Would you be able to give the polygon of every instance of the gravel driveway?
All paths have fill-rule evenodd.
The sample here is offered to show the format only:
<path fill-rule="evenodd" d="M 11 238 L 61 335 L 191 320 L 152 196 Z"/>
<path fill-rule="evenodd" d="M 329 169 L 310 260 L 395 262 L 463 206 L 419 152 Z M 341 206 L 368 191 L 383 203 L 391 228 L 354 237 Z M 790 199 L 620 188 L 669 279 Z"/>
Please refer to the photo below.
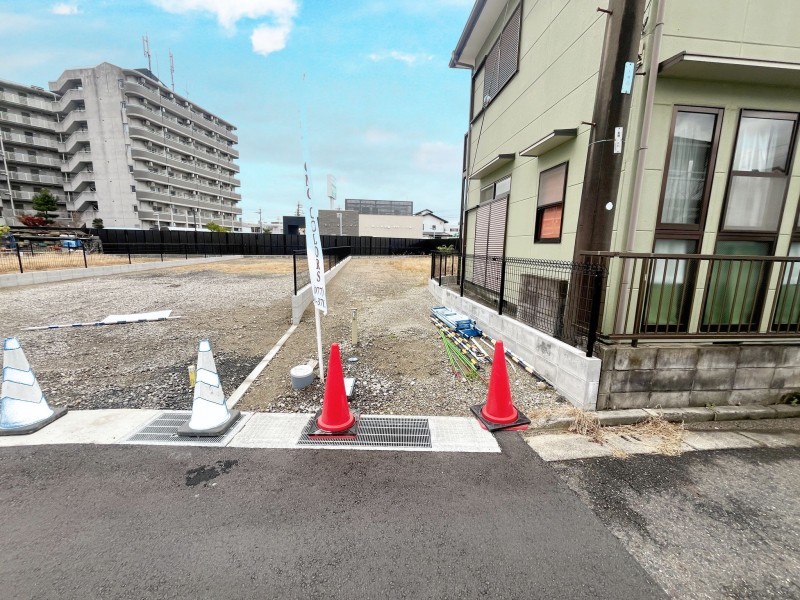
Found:
<path fill-rule="evenodd" d="M 18 336 L 50 403 L 73 408 L 151 408 L 190 409 L 192 397 L 186 368 L 196 360 L 198 340 L 209 337 L 226 394 L 231 394 L 290 326 L 292 277 L 289 258 L 248 258 L 202 265 L 177 267 L 158 271 L 0 290 L 0 334 Z M 354 408 L 365 413 L 400 414 L 469 415 L 469 406 L 485 400 L 486 381 L 456 379 L 437 331 L 428 318 L 434 302 L 427 290 L 429 257 L 354 257 L 328 286 L 329 314 L 322 318 L 325 359 L 332 341 L 340 343 L 346 374 L 357 378 Z M 289 369 L 317 357 L 313 314 L 310 308 L 299 327 L 240 402 L 239 409 L 276 412 L 313 412 L 319 406 L 324 389 L 319 381 L 299 393 L 290 387 Z M 154 323 L 32 331 L 21 330 L 28 326 L 101 320 L 109 314 L 167 310 L 186 318 Z M 520 369 L 509 369 L 515 403 L 525 412 L 557 401 L 557 393 Z M 351 345 L 351 313 L 358 308 L 359 346 Z"/>
<path fill-rule="evenodd" d="M 485 401 L 487 386 L 483 380 L 464 381 L 455 378 L 437 330 L 429 320 L 430 310 L 435 303 L 427 288 L 430 270 L 430 257 L 354 257 L 328 286 L 328 316 L 322 316 L 323 346 L 326 363 L 330 343 L 339 342 L 346 376 L 356 378 L 356 390 L 351 407 L 368 414 L 470 415 L 469 406 Z M 244 397 L 237 408 L 270 412 L 312 412 L 318 408 L 324 391 L 319 381 L 301 391 L 292 391 L 289 372 L 292 367 L 317 357 L 313 308 L 309 308 L 299 327 Z M 523 412 L 555 403 L 557 398 L 555 391 L 518 368 L 516 372 L 509 366 L 514 401 Z M 352 311 L 357 308 L 358 347 L 351 344 Z M 358 362 L 348 362 L 352 356 Z"/>

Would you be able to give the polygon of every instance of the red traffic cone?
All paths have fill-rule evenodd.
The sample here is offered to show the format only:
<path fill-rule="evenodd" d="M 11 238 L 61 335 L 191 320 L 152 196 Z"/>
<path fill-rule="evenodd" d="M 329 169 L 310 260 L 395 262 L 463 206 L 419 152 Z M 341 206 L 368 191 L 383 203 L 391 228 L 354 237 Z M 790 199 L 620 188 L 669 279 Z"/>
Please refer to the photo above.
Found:
<path fill-rule="evenodd" d="M 485 427 L 491 431 L 502 429 L 525 429 L 530 422 L 526 416 L 518 411 L 512 402 L 510 385 L 505 360 L 505 353 L 502 341 L 497 341 L 493 358 L 487 397 L 485 404 L 471 407 L 472 411 Z"/>
<path fill-rule="evenodd" d="M 339 348 L 338 344 L 334 343 L 331 346 L 322 410 L 316 421 L 317 426 L 322 433 L 338 433 L 345 432 L 355 424 L 356 418 L 350 411 L 347 399 Z"/>

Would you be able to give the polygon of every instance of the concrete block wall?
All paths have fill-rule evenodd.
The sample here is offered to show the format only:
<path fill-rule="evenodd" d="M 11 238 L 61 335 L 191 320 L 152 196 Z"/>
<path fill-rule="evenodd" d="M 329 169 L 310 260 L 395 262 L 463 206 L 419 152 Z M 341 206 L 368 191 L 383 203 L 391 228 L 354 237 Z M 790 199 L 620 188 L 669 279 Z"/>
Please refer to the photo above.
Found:
<path fill-rule="evenodd" d="M 465 314 L 476 320 L 480 328 L 493 338 L 502 340 L 508 348 L 532 365 L 536 373 L 549 383 L 572 404 L 584 410 L 595 410 L 600 380 L 601 364 L 598 358 L 587 358 L 583 352 L 509 317 L 499 315 L 492 309 L 466 298 L 460 297 L 456 292 L 438 285 L 437 281 L 429 280 L 429 290 L 439 303 L 454 310 Z"/>
<path fill-rule="evenodd" d="M 298 291 L 297 295 L 292 295 L 292 324 L 299 324 L 306 309 L 313 302 L 313 295 L 310 283 Z M 336 276 L 341 269 L 352 259 L 349 255 L 340 263 L 325 273 L 325 279 L 326 283 Z"/>
<path fill-rule="evenodd" d="M 598 345 L 597 354 L 602 362 L 597 408 L 604 409 L 693 407 L 778 403 L 787 394 L 800 392 L 800 345 L 760 344 L 733 345 L 685 344 L 634 347 Z"/>

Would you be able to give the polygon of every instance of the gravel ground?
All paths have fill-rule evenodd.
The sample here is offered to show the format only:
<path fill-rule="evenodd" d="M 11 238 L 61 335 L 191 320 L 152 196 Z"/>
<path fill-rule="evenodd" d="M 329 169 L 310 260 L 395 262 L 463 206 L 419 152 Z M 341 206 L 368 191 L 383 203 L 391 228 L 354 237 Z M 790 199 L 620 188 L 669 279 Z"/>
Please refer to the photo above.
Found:
<path fill-rule="evenodd" d="M 350 406 L 355 410 L 375 414 L 469 415 L 469 406 L 485 401 L 487 386 L 483 380 L 463 381 L 455 378 L 437 330 L 428 318 L 434 301 L 427 289 L 430 265 L 430 257 L 354 257 L 328 286 L 329 315 L 322 316 L 323 348 L 326 362 L 331 342 L 340 343 L 345 376 L 356 378 L 355 396 Z M 304 390 L 293 391 L 288 373 L 292 367 L 317 358 L 313 313 L 311 307 L 298 328 L 238 405 L 239 409 L 273 412 L 314 412 L 319 406 L 324 390 L 319 380 Z M 559 401 L 556 391 L 518 368 L 508 367 L 515 405 L 526 413 Z M 351 344 L 351 320 L 354 307 L 358 312 L 358 347 Z M 358 358 L 357 362 L 348 362 L 351 357 Z"/>
<path fill-rule="evenodd" d="M 168 270 L 0 290 L 0 304 L 3 308 L 0 334 L 18 336 L 50 403 L 75 409 L 120 408 L 191 409 L 192 393 L 188 385 L 187 367 L 195 362 L 198 340 L 209 337 L 226 394 L 232 393 L 290 326 L 291 262 L 287 259 L 249 258 L 202 265 L 177 267 Z M 353 408 L 365 413 L 469 415 L 469 406 L 485 401 L 486 382 L 456 380 L 439 336 L 428 315 L 434 302 L 427 290 L 429 257 L 376 257 L 352 259 L 329 285 L 329 314 L 322 317 L 325 361 L 332 341 L 340 343 L 346 375 L 357 379 Z M 239 409 L 278 412 L 312 412 L 319 407 L 324 390 L 319 381 L 299 393 L 290 387 L 289 369 L 317 357 L 313 313 L 310 308 L 299 327 L 240 402 Z M 143 312 L 168 309 L 185 318 L 166 322 L 37 331 L 22 331 L 28 326 L 101 320 L 109 314 Z M 525 413 L 560 400 L 554 391 L 520 369 L 509 368 L 514 401 Z M 358 309 L 359 345 L 351 345 L 351 308 Z"/>
<path fill-rule="evenodd" d="M 288 259 L 257 258 L 181 267 L 158 271 L 0 290 L 0 304 L 3 308 L 0 329 L 3 337 L 18 336 L 50 404 L 88 409 L 103 408 L 191 408 L 192 392 L 188 385 L 187 367 L 196 361 L 198 341 L 206 337 L 211 340 L 217 367 L 227 394 L 235 389 L 288 327 L 290 319 L 291 263 Z M 183 319 L 152 323 L 22 332 L 23 327 L 49 324 L 97 321 L 111 314 L 142 312 L 170 309 Z"/>

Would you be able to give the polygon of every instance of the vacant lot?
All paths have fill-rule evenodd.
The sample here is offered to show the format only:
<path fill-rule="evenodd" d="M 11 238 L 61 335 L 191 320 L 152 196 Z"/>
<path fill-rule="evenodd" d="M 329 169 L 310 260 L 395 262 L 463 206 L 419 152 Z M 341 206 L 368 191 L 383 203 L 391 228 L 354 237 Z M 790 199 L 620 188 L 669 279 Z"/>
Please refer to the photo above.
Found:
<path fill-rule="evenodd" d="M 199 339 L 210 338 L 226 394 L 233 391 L 291 325 L 292 262 L 285 258 L 248 258 L 202 265 L 186 265 L 150 273 L 113 276 L 0 291 L 0 306 L 4 307 L 0 334 L 18 336 L 50 402 L 75 408 L 190 408 L 192 396 L 186 369 L 195 361 Z M 481 377 L 470 382 L 455 377 L 437 331 L 428 318 L 434 301 L 428 292 L 429 257 L 354 258 L 329 285 L 329 315 L 322 317 L 325 358 L 332 342 L 340 343 L 346 375 L 357 378 L 355 408 L 366 413 L 467 415 L 470 405 L 484 401 L 487 384 Z M 319 382 L 297 393 L 290 386 L 289 369 L 317 356 L 313 314 L 310 308 L 303 322 L 238 405 L 241 409 L 282 412 L 316 411 L 324 390 Z M 167 309 L 183 319 L 152 323 L 33 331 L 23 331 L 26 326 L 95 321 L 110 315 Z M 556 394 L 522 371 L 509 368 L 515 401 L 525 411 L 555 402 Z M 360 342 L 355 346 L 351 343 L 352 310 L 356 308 Z"/>

